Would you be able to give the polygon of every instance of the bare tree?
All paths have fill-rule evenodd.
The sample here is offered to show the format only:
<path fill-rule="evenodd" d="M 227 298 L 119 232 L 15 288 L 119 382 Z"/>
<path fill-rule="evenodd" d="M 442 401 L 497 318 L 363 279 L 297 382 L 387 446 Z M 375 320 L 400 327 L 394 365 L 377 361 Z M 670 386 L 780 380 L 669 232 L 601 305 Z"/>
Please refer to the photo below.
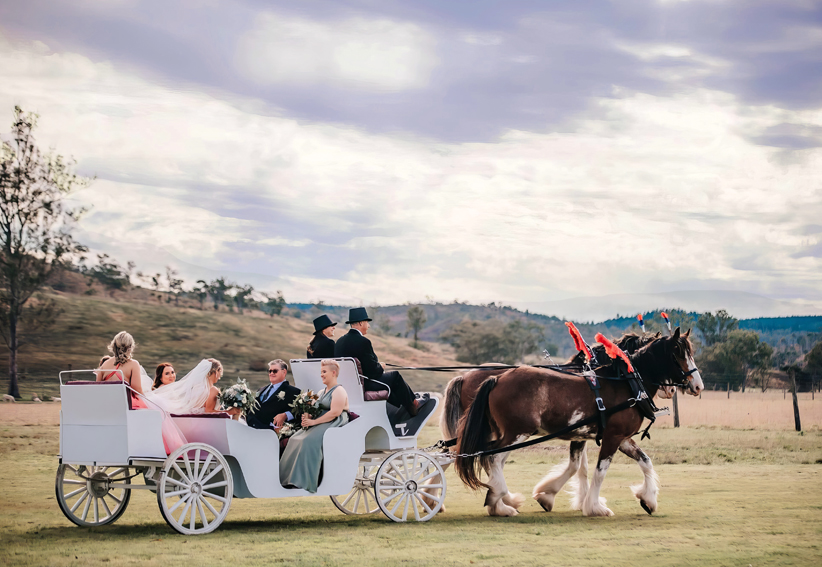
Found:
<path fill-rule="evenodd" d="M 75 256 L 87 250 L 73 240 L 69 229 L 82 211 L 64 208 L 63 197 L 76 188 L 87 186 L 92 180 L 74 174 L 74 162 L 59 155 L 39 152 L 32 132 L 36 126 L 37 114 L 26 113 L 16 105 L 11 134 L 2 144 L 0 151 L 0 332 L 9 350 L 9 395 L 19 397 L 17 364 L 21 326 L 42 327 L 52 324 L 59 312 L 51 299 L 42 299 L 29 303 L 36 292 L 42 288 L 52 274 Z"/>

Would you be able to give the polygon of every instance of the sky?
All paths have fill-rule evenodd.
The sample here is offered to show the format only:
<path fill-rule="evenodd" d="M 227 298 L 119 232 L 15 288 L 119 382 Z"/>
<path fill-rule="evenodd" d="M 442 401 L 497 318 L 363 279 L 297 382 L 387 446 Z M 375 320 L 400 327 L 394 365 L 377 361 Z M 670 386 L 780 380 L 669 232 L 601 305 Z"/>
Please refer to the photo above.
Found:
<path fill-rule="evenodd" d="M 76 229 L 80 242 L 149 273 L 171 264 L 190 282 L 219 275 L 266 290 L 282 289 L 287 300 L 362 305 L 440 300 L 527 305 L 591 296 L 729 292 L 760 295 L 787 305 L 785 314 L 822 313 L 822 3 L 806 0 L 434 1 L 314 0 L 292 1 L 31 0 L 0 3 L 0 113 L 11 125 L 13 105 L 39 113 L 38 142 L 76 160 L 79 173 L 97 178 L 91 186 L 70 196 L 74 204 L 91 208 Z"/>

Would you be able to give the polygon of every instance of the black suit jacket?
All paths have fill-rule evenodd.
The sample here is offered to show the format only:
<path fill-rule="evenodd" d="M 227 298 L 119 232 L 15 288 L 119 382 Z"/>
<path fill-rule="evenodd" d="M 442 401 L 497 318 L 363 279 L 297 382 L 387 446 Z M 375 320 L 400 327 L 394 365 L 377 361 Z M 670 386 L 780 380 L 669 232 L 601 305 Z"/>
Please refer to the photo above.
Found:
<path fill-rule="evenodd" d="M 300 389 L 290 385 L 286 380 L 279 387 L 276 393 L 271 396 L 266 402 L 262 403 L 262 397 L 271 384 L 264 387 L 257 392 L 256 398 L 261 406 L 246 416 L 247 424 L 252 427 L 260 429 L 269 429 L 275 416 L 292 410 L 289 406 L 300 392 Z M 284 397 L 279 397 L 284 391 Z"/>
<path fill-rule="evenodd" d="M 335 342 L 325 335 L 319 334 L 315 340 L 313 350 L 315 351 L 312 353 L 307 352 L 307 358 L 311 359 L 312 358 L 334 358 L 335 354 Z"/>
<path fill-rule="evenodd" d="M 378 358 L 374 351 L 370 340 L 363 336 L 355 329 L 351 329 L 347 334 L 342 337 L 336 342 L 335 349 L 335 357 L 353 357 L 359 359 L 362 369 L 363 375 L 374 380 L 379 380 L 383 373 L 383 368 L 379 363 Z"/>

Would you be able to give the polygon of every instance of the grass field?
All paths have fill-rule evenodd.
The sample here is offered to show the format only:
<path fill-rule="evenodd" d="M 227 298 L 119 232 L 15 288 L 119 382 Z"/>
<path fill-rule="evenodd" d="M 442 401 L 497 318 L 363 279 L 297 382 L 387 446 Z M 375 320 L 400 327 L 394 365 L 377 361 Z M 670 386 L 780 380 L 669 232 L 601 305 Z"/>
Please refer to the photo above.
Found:
<path fill-rule="evenodd" d="M 482 507 L 482 495 L 470 493 L 448 470 L 447 511 L 426 524 L 393 524 L 382 516 L 352 517 L 341 515 L 325 497 L 270 500 L 234 500 L 228 518 L 215 533 L 198 537 L 181 537 L 165 526 L 152 493 L 136 492 L 125 515 L 114 525 L 97 529 L 77 528 L 62 516 L 55 501 L 53 488 L 58 438 L 59 404 L 19 404 L 0 406 L 0 542 L 0 561 L 4 565 L 249 565 L 266 564 L 289 565 L 639 565 L 818 565 L 822 560 L 822 433 L 817 422 L 801 435 L 786 429 L 725 429 L 712 426 L 653 429 L 653 439 L 641 442 L 655 460 L 662 484 L 658 514 L 647 516 L 627 489 L 642 478 L 638 466 L 618 455 L 602 489 L 616 515 L 611 518 L 585 518 L 569 508 L 567 495 L 559 495 L 554 513 L 545 513 L 529 498 L 518 518 L 489 518 Z M 546 470 L 566 457 L 564 444 L 548 444 L 514 453 L 506 468 L 510 489 L 527 493 Z M 425 445 L 439 438 L 436 427 L 427 426 L 419 442 Z"/>

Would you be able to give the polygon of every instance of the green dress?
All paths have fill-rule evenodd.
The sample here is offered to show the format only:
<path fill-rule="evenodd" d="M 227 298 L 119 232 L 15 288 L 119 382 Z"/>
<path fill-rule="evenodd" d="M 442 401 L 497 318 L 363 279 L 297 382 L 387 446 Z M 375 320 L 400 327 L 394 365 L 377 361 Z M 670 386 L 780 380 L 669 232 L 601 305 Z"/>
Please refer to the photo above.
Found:
<path fill-rule="evenodd" d="M 333 427 L 340 427 L 349 422 L 349 416 L 347 411 L 343 411 L 339 416 L 330 422 L 324 423 L 300 430 L 290 438 L 285 450 L 280 459 L 279 469 L 280 473 L 280 481 L 283 486 L 294 486 L 315 493 L 318 487 L 318 481 L 323 459 L 323 437 L 326 430 Z M 333 392 L 339 384 L 320 397 L 317 403 L 323 411 L 320 416 L 325 415 L 330 409 Z"/>

